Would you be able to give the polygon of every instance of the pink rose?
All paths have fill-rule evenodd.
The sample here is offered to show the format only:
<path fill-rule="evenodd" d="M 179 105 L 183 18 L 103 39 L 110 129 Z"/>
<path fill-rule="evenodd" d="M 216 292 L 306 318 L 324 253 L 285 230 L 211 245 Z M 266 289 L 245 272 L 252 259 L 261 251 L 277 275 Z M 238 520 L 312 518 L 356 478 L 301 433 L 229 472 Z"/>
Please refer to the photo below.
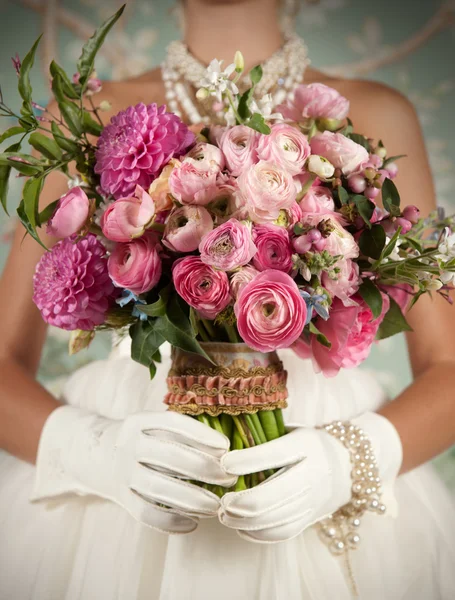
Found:
<path fill-rule="evenodd" d="M 203 263 L 199 257 L 195 256 L 188 256 L 175 262 L 172 270 L 174 286 L 178 294 L 182 297 L 185 302 L 199 312 L 203 318 L 214 319 L 231 301 L 228 276 L 224 271 L 218 271 Z"/>
<path fill-rule="evenodd" d="M 249 127 L 242 125 L 236 125 L 236 126 L 226 129 L 221 137 L 220 143 L 220 147 L 225 157 L 227 167 L 233 176 L 238 176 L 245 171 L 258 162 L 257 150 L 260 134 Z"/>
<path fill-rule="evenodd" d="M 282 227 L 274 225 L 256 225 L 253 229 L 253 240 L 257 248 L 257 252 L 253 259 L 254 266 L 260 271 L 264 271 L 268 269 L 274 269 L 288 273 L 292 270 L 292 249 L 289 236 L 288 231 Z"/>
<path fill-rule="evenodd" d="M 262 160 L 274 163 L 286 170 L 294 176 L 302 172 L 306 161 L 311 152 L 307 138 L 298 130 L 290 125 L 281 123 L 273 125 L 269 135 L 263 135 L 260 137 L 257 149 L 258 157 Z"/>
<path fill-rule="evenodd" d="M 334 89 L 320 83 L 314 83 L 307 85 L 303 84 L 297 87 L 293 101 L 279 106 L 277 109 L 284 117 L 297 122 L 302 121 L 302 119 L 325 119 L 344 120 L 348 114 L 350 105 L 348 100 L 342 96 Z"/>
<path fill-rule="evenodd" d="M 270 223 L 279 218 L 280 210 L 291 208 L 296 199 L 297 192 L 295 183 L 290 173 L 270 162 L 261 161 L 242 173 L 238 179 L 238 183 L 241 196 L 252 220 L 258 223 Z"/>
<path fill-rule="evenodd" d="M 213 198 L 217 191 L 216 181 L 217 175 L 216 171 L 211 170 L 206 163 L 197 161 L 187 157 L 182 163 L 174 168 L 169 178 L 169 187 L 171 192 L 176 199 L 183 204 L 202 205 L 208 204 Z"/>
<path fill-rule="evenodd" d="M 263 352 L 269 352 L 274 350 L 291 346 L 301 334 L 305 324 L 307 313 L 306 305 L 294 280 L 287 274 L 274 270 L 268 270 L 259 274 L 249 283 L 242 288 L 234 308 L 237 319 L 238 330 L 245 343 L 253 349 Z"/>
<path fill-rule="evenodd" d="M 362 169 L 369 159 L 369 154 L 367 150 L 360 145 L 341 134 L 326 131 L 316 135 L 312 138 L 310 143 L 312 153 L 322 156 L 328 160 L 336 168 L 340 168 L 346 177 Z"/>
<path fill-rule="evenodd" d="M 134 196 L 130 197 L 120 198 L 110 205 L 101 218 L 101 227 L 106 238 L 112 241 L 121 242 L 126 242 L 143 234 L 146 228 L 152 220 L 155 213 L 155 204 L 149 194 L 143 190 L 140 186 L 136 186 Z"/>
<path fill-rule="evenodd" d="M 213 221 L 209 212 L 203 206 L 183 206 L 172 211 L 166 223 L 163 238 L 163 244 L 172 251 L 179 252 L 192 252 L 197 249 L 203 237 L 213 229 Z"/>
<path fill-rule="evenodd" d="M 328 189 L 322 186 L 316 186 L 310 188 L 310 189 L 300 202 L 300 207 L 302 211 L 304 221 L 306 216 L 306 215 L 315 214 L 327 214 L 335 212 L 335 207 L 332 195 Z"/>
<path fill-rule="evenodd" d="M 321 372 L 328 377 L 334 377 L 341 368 L 351 368 L 357 366 L 366 359 L 369 354 L 379 328 L 389 308 L 390 303 L 388 297 L 383 293 L 383 309 L 381 315 L 374 321 L 371 311 L 359 296 L 355 296 L 358 305 L 344 306 L 341 300 L 337 299 L 332 303 L 329 319 L 325 321 L 319 317 L 316 322 L 316 327 L 331 343 L 331 348 L 325 347 L 316 340 L 316 336 L 311 336 L 310 344 L 301 337 L 293 347 L 294 351 L 303 358 L 312 358 L 316 372 Z"/>
<path fill-rule="evenodd" d="M 146 232 L 143 236 L 128 242 L 116 244 L 116 245 L 108 260 L 108 269 L 110 277 L 116 286 L 128 289 L 136 294 L 144 293 L 152 289 L 160 280 L 162 271 L 162 266 L 159 254 L 161 248 L 156 234 L 152 232 Z"/>
<path fill-rule="evenodd" d="M 213 144 L 198 142 L 185 156 L 201 163 L 201 167 L 203 171 L 209 170 L 213 171 L 217 174 L 225 168 L 225 159 L 221 150 Z"/>
<path fill-rule="evenodd" d="M 79 187 L 73 187 L 70 191 L 59 199 L 57 206 L 53 215 L 47 224 L 47 233 L 52 236 L 60 238 L 68 237 L 81 231 L 88 219 L 90 211 L 90 202 L 84 191 Z"/>
<path fill-rule="evenodd" d="M 260 273 L 253 266 L 248 265 L 235 271 L 231 277 L 230 283 L 231 287 L 231 294 L 233 298 L 237 298 L 245 285 L 246 285 L 256 277 Z"/>
<path fill-rule="evenodd" d="M 336 279 L 332 279 L 327 272 L 323 272 L 322 277 L 322 284 L 331 297 L 338 297 L 344 304 L 348 303 L 350 298 L 357 292 L 361 281 L 359 273 L 359 268 L 358 264 L 349 259 L 345 259 L 343 258 L 337 262 L 336 266 L 339 270 Z"/>
<path fill-rule="evenodd" d="M 251 230 L 249 226 L 233 218 L 226 222 L 207 234 L 202 240 L 199 247 L 202 262 L 215 268 L 224 271 L 232 271 L 239 267 L 246 265 L 256 253 L 257 249 L 252 240 Z"/>

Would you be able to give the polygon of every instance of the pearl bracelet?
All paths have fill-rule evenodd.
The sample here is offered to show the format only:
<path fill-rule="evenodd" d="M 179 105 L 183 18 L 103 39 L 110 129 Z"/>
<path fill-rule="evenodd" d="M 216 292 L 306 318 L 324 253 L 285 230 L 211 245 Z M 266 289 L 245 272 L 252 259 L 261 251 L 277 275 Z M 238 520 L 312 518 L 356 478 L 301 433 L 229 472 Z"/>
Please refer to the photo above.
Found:
<path fill-rule="evenodd" d="M 356 549 L 360 542 L 360 537 L 357 532 L 361 523 L 361 519 L 368 510 L 383 515 L 387 509 L 380 501 L 382 492 L 378 466 L 371 443 L 362 429 L 349 422 L 335 421 L 320 428 L 340 441 L 349 452 L 352 465 L 352 497 L 350 502 L 343 506 L 331 515 L 318 523 L 320 537 L 334 555 L 342 555 L 350 549 Z"/>

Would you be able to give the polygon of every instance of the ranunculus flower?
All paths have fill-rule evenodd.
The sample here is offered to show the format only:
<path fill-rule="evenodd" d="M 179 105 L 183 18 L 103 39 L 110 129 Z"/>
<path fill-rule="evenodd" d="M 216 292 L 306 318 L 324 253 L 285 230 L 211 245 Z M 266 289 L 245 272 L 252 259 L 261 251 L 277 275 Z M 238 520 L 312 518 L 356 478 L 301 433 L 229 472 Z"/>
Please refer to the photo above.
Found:
<path fill-rule="evenodd" d="M 169 187 L 174 197 L 183 204 L 206 205 L 214 198 L 217 192 L 217 188 L 216 183 L 217 175 L 216 171 L 210 170 L 204 162 L 199 162 L 190 158 L 186 158 L 182 163 L 174 168 L 169 178 Z"/>
<path fill-rule="evenodd" d="M 142 235 L 155 214 L 155 204 L 149 194 L 143 190 L 140 186 L 136 186 L 134 196 L 121 198 L 112 203 L 103 214 L 101 220 L 101 227 L 106 238 L 112 241 L 121 242 L 126 242 Z"/>
<path fill-rule="evenodd" d="M 198 256 L 188 256 L 175 262 L 172 270 L 174 286 L 178 294 L 182 297 L 185 302 L 198 311 L 203 318 L 214 319 L 231 301 L 228 275 L 223 271 L 218 271 L 203 263 Z"/>
<path fill-rule="evenodd" d="M 300 202 L 300 207 L 302 211 L 304 221 L 307 215 L 322 214 L 332 214 L 335 210 L 335 206 L 332 195 L 328 189 L 322 186 L 312 186 Z"/>
<path fill-rule="evenodd" d="M 316 135 L 312 138 L 310 143 L 312 153 L 325 157 L 336 168 L 340 168 L 346 177 L 362 169 L 369 159 L 369 154 L 367 150 L 360 145 L 340 133 L 334 133 L 327 131 Z"/>
<path fill-rule="evenodd" d="M 294 280 L 287 274 L 274 270 L 267 270 L 257 276 L 241 290 L 234 308 L 237 319 L 238 330 L 245 343 L 253 349 L 263 352 L 267 352 L 291 346 L 301 334 L 305 324 L 307 313 L 307 307 Z"/>
<path fill-rule="evenodd" d="M 164 167 L 159 177 L 154 180 L 150 186 L 148 192 L 155 204 L 157 214 L 159 212 L 171 210 L 173 206 L 173 202 L 169 187 L 169 178 L 174 168 L 175 164 L 181 164 L 173 158 L 169 164 Z"/>
<path fill-rule="evenodd" d="M 244 208 L 243 211 L 244 215 L 241 214 L 242 210 L 237 207 L 236 200 L 236 195 L 238 191 L 237 183 L 235 179 L 221 173 L 217 179 L 217 190 L 216 194 L 212 200 L 209 207 L 212 215 L 215 217 L 215 223 L 220 224 L 232 217 L 238 218 L 239 221 L 249 216 Z"/>
<path fill-rule="evenodd" d="M 289 209 L 296 200 L 297 189 L 294 181 L 290 173 L 270 162 L 262 161 L 245 170 L 238 179 L 240 193 L 252 220 L 258 223 L 270 223 L 279 218 L 280 209 Z"/>
<path fill-rule="evenodd" d="M 202 240 L 199 247 L 202 262 L 215 268 L 225 271 L 231 271 L 241 266 L 248 264 L 257 251 L 252 239 L 251 230 L 249 226 L 233 218 L 227 221 L 206 235 Z"/>
<path fill-rule="evenodd" d="M 254 279 L 260 272 L 250 265 L 246 265 L 246 266 L 239 269 L 233 273 L 230 280 L 231 290 L 231 294 L 234 299 L 237 298 L 244 286 Z"/>
<path fill-rule="evenodd" d="M 319 83 L 307 84 L 300 84 L 295 91 L 294 100 L 279 106 L 277 109 L 284 117 L 297 122 L 307 119 L 325 119 L 344 120 L 348 114 L 350 105 L 348 100 L 340 95 L 338 91 L 323 84 Z"/>
<path fill-rule="evenodd" d="M 352 234 L 345 229 L 338 219 L 332 218 L 330 220 L 331 225 L 334 229 L 326 239 L 326 244 L 325 249 L 333 256 L 340 255 L 347 259 L 357 258 L 359 255 L 359 248 L 357 243 Z"/>
<path fill-rule="evenodd" d="M 162 269 L 161 259 L 159 253 L 161 249 L 159 244 L 157 235 L 153 232 L 146 232 L 143 236 L 128 242 L 117 244 L 108 259 L 108 266 L 109 274 L 114 283 L 119 287 L 125 288 L 138 295 L 146 292 L 152 289 L 159 281 L 161 277 Z"/>
<path fill-rule="evenodd" d="M 173 251 L 178 252 L 191 252 L 197 249 L 203 237 L 213 229 L 213 221 L 209 212 L 203 206 L 183 206 L 172 211 L 166 223 L 165 228 L 164 235 L 162 240 L 164 245 Z"/>
<path fill-rule="evenodd" d="M 336 279 L 332 279 L 327 272 L 323 272 L 321 283 L 331 296 L 339 298 L 345 304 L 349 303 L 350 299 L 358 290 L 361 281 L 359 273 L 359 265 L 350 259 L 345 259 L 343 258 L 337 262 L 336 266 L 339 270 L 339 272 Z"/>
<path fill-rule="evenodd" d="M 257 150 L 260 134 L 249 127 L 242 125 L 236 125 L 236 126 L 226 129 L 221 137 L 219 145 L 225 157 L 227 167 L 233 176 L 238 176 L 243 172 L 258 162 Z"/>
<path fill-rule="evenodd" d="M 55 237 L 62 238 L 68 237 L 76 233 L 80 232 L 86 223 L 90 212 L 90 202 L 85 192 L 79 187 L 73 187 L 70 191 L 60 198 L 52 218 L 47 222 L 47 233 Z"/>
<path fill-rule="evenodd" d="M 318 318 L 315 324 L 318 329 L 331 343 L 331 348 L 326 347 L 319 343 L 313 334 L 310 345 L 301 337 L 293 347 L 294 351 L 303 358 L 311 357 L 316 371 L 321 372 L 328 377 L 334 377 L 341 368 L 351 368 L 357 366 L 368 357 L 379 327 L 388 311 L 390 304 L 388 297 L 383 293 L 383 309 L 381 314 L 377 319 L 373 319 L 372 312 L 359 296 L 354 297 L 358 305 L 344 306 L 341 300 L 336 299 L 332 304 L 328 321 Z"/>
<path fill-rule="evenodd" d="M 289 236 L 288 231 L 282 227 L 275 225 L 256 225 L 253 229 L 253 240 L 257 248 L 257 252 L 253 259 L 253 265 L 260 271 L 264 271 L 268 269 L 274 269 L 288 273 L 292 270 L 292 249 Z"/>
<path fill-rule="evenodd" d="M 306 161 L 310 154 L 310 147 L 306 136 L 294 127 L 283 123 L 272 125 L 271 132 L 269 135 L 262 135 L 259 139 L 257 150 L 258 155 L 261 160 L 275 163 L 293 175 L 296 175 L 302 172 Z"/>
<path fill-rule="evenodd" d="M 225 163 L 225 159 L 221 150 L 213 144 L 198 142 L 187 154 L 186 156 L 203 164 L 203 170 L 211 170 L 218 173 L 224 169 Z"/>

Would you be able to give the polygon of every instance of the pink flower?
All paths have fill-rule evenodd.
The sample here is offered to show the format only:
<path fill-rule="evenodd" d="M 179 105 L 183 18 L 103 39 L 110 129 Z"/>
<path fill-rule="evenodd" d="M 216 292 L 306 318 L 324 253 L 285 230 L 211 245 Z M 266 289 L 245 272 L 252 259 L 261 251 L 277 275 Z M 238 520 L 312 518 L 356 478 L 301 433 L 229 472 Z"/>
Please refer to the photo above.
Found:
<path fill-rule="evenodd" d="M 218 173 L 224 169 L 225 165 L 225 159 L 221 150 L 213 144 L 199 142 L 187 153 L 186 157 L 191 158 L 203 164 L 202 170 L 211 170 Z"/>
<path fill-rule="evenodd" d="M 410 303 L 414 295 L 413 287 L 410 284 L 402 283 L 395 285 L 381 285 L 380 288 L 383 292 L 387 293 L 398 305 L 403 315 L 406 315 L 407 310 Z"/>
<path fill-rule="evenodd" d="M 33 300 L 40 311 L 45 322 L 65 330 L 91 330 L 104 323 L 106 314 L 114 293 L 114 287 L 109 277 L 105 248 L 94 235 L 90 234 L 78 241 L 74 238 L 66 238 L 55 245 L 51 250 L 43 255 L 37 266 L 33 280 L 34 293 Z"/>
<path fill-rule="evenodd" d="M 358 264 L 349 259 L 345 259 L 343 258 L 337 262 L 336 266 L 339 270 L 336 279 L 332 279 L 327 272 L 323 272 L 322 277 L 322 284 L 331 297 L 336 297 L 342 300 L 343 304 L 347 304 L 352 296 L 357 292 L 361 281 L 360 278 Z"/>
<path fill-rule="evenodd" d="M 177 292 L 187 304 L 197 310 L 203 318 L 214 319 L 231 301 L 228 275 L 223 271 L 218 271 L 203 263 L 199 257 L 195 256 L 188 256 L 175 262 L 172 270 L 174 286 Z"/>
<path fill-rule="evenodd" d="M 153 181 L 148 190 L 149 194 L 154 201 L 157 213 L 170 210 L 173 206 L 173 202 L 169 187 L 169 178 L 173 170 L 176 163 L 179 164 L 175 159 L 172 159 L 169 164 L 165 166 L 160 175 Z"/>
<path fill-rule="evenodd" d="M 220 147 L 225 157 L 227 167 L 233 176 L 238 176 L 245 171 L 258 162 L 257 150 L 260 134 L 249 127 L 242 125 L 239 125 L 226 129 L 220 139 Z"/>
<path fill-rule="evenodd" d="M 244 286 L 254 279 L 259 273 L 253 266 L 249 265 L 244 267 L 237 270 L 231 277 L 230 283 L 231 287 L 231 293 L 234 299 L 238 297 Z"/>
<path fill-rule="evenodd" d="M 57 206 L 53 215 L 47 224 L 47 234 L 60 238 L 68 237 L 81 231 L 88 219 L 90 211 L 90 202 L 85 192 L 79 187 L 73 187 L 70 191 L 59 199 Z"/>
<path fill-rule="evenodd" d="M 187 157 L 180 165 L 175 167 L 170 176 L 169 181 L 169 187 L 174 197 L 180 202 L 184 204 L 201 205 L 206 205 L 214 198 L 217 192 L 217 188 L 216 183 L 217 175 L 216 171 L 210 170 L 205 163 L 196 161 Z"/>
<path fill-rule="evenodd" d="M 354 297 L 358 305 L 344 306 L 341 300 L 337 299 L 332 303 L 329 319 L 325 321 L 320 318 L 316 321 L 316 327 L 331 343 L 331 348 L 325 347 L 316 340 L 316 336 L 311 336 L 310 344 L 301 337 L 293 347 L 294 351 L 303 358 L 312 358 L 316 372 L 321 372 L 328 377 L 334 377 L 341 368 L 351 368 L 357 366 L 366 359 L 369 354 L 379 327 L 382 322 L 390 304 L 387 296 L 383 293 L 383 309 L 381 315 L 374 321 L 371 311 L 359 296 Z"/>
<path fill-rule="evenodd" d="M 233 218 L 226 222 L 207 234 L 202 240 L 199 247 L 202 262 L 215 268 L 224 271 L 232 271 L 239 267 L 246 265 L 256 253 L 257 249 L 252 240 L 251 230 L 249 226 Z"/>
<path fill-rule="evenodd" d="M 257 253 L 253 259 L 254 266 L 260 271 L 264 271 L 268 269 L 274 269 L 288 273 L 292 270 L 292 249 L 288 232 L 282 227 L 274 225 L 256 225 L 253 229 L 253 240 L 257 248 Z"/>
<path fill-rule="evenodd" d="M 270 162 L 262 161 L 245 170 L 237 180 L 241 196 L 252 220 L 258 223 L 270 223 L 279 218 L 280 210 L 291 208 L 296 198 L 296 186 L 290 173 Z"/>
<path fill-rule="evenodd" d="M 118 113 L 103 130 L 98 140 L 96 155 L 95 172 L 101 176 L 101 186 L 106 194 L 112 194 L 115 198 L 124 197 L 132 193 L 137 184 L 147 190 L 153 180 L 172 157 L 182 154 L 195 140 L 194 134 L 189 131 L 187 126 L 176 115 L 166 112 L 166 107 L 154 104 L 146 105 L 141 103 Z"/>
<path fill-rule="evenodd" d="M 303 84 L 297 87 L 295 91 L 294 100 L 286 104 L 280 105 L 277 109 L 284 117 L 292 120 L 298 122 L 304 119 L 328 119 L 341 120 L 345 119 L 349 111 L 350 104 L 348 100 L 340 95 L 338 91 L 323 84 L 317 83 L 313 83 L 308 85 Z"/>
<path fill-rule="evenodd" d="M 209 212 L 204 208 L 200 206 L 183 206 L 172 211 L 166 224 L 164 233 L 163 244 L 171 250 L 177 252 L 192 252 L 197 249 L 203 237 L 213 229 L 213 221 Z"/>
<path fill-rule="evenodd" d="M 312 153 L 320 155 L 329 160 L 335 168 L 340 168 L 346 177 L 362 169 L 369 159 L 369 154 L 367 150 L 342 134 L 326 131 L 323 133 L 318 134 L 312 138 L 310 143 Z"/>
<path fill-rule="evenodd" d="M 262 160 L 274 163 L 286 170 L 294 176 L 302 172 L 306 161 L 311 152 L 307 138 L 298 130 L 293 126 L 281 123 L 273 125 L 269 135 L 263 135 L 260 137 L 257 149 L 258 157 Z"/>
<path fill-rule="evenodd" d="M 340 223 L 339 219 L 331 218 L 330 220 L 330 224 L 334 229 L 326 239 L 326 244 L 325 249 L 333 256 L 339 255 L 347 259 L 357 258 L 359 255 L 359 248 L 357 243 L 352 234 L 343 227 L 342 223 Z"/>
<path fill-rule="evenodd" d="M 161 260 L 159 255 L 160 247 L 157 236 L 154 232 L 147 232 L 141 237 L 125 243 L 120 243 L 116 245 L 108 260 L 108 264 L 109 274 L 116 286 L 127 289 L 136 294 L 141 294 L 153 289 L 161 278 L 162 268 Z"/>
<path fill-rule="evenodd" d="M 305 324 L 307 313 L 306 305 L 294 280 L 287 274 L 274 270 L 267 270 L 257 276 L 241 290 L 234 308 L 237 319 L 238 330 L 245 343 L 253 349 L 263 352 L 267 352 L 291 346 L 301 334 Z"/>
<path fill-rule="evenodd" d="M 136 186 L 133 196 L 118 199 L 110 205 L 102 216 L 101 221 L 101 227 L 106 238 L 112 241 L 121 242 L 126 242 L 143 234 L 155 214 L 155 204 L 151 197 L 140 186 Z"/>
<path fill-rule="evenodd" d="M 302 211 L 304 221 L 307 215 L 322 214 L 329 214 L 335 212 L 335 205 L 331 194 L 329 190 L 322 186 L 317 186 L 309 188 L 310 189 L 300 202 L 300 207 Z"/>

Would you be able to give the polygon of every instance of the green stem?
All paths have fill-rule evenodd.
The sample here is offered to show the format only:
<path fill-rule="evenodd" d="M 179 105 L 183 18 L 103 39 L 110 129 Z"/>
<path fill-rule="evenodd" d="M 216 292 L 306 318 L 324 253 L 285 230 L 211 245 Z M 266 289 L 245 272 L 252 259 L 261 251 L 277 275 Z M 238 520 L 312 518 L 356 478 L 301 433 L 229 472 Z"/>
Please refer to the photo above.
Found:
<path fill-rule="evenodd" d="M 209 416 L 208 419 L 211 427 L 220 433 L 224 435 L 224 431 L 218 417 Z"/>
<path fill-rule="evenodd" d="M 209 320 L 205 319 L 201 319 L 208 333 L 212 340 L 214 340 L 216 337 L 216 333 L 212 324 Z"/>
<path fill-rule="evenodd" d="M 260 443 L 266 443 L 267 439 L 259 418 L 257 413 L 253 413 L 255 414 L 250 415 L 252 420 L 261 440 Z"/>
<path fill-rule="evenodd" d="M 224 413 L 219 417 L 224 434 L 231 440 L 233 429 L 233 421 L 230 415 Z"/>
<path fill-rule="evenodd" d="M 257 413 L 250 415 L 246 415 L 246 420 L 248 425 L 252 431 L 254 437 L 256 431 L 257 439 L 255 438 L 256 445 L 262 444 L 267 442 L 267 439 Z M 262 481 L 269 477 L 273 475 L 275 471 L 271 469 L 268 469 L 263 472 L 259 473 L 259 477 Z"/>
<path fill-rule="evenodd" d="M 252 418 L 252 415 L 248 414 L 245 414 L 244 417 L 246 424 L 250 431 L 252 435 L 255 445 L 260 445 L 262 442 L 259 433 Z"/>
<path fill-rule="evenodd" d="M 225 323 L 224 326 L 228 336 L 230 342 L 233 343 L 237 343 L 239 342 L 239 338 L 237 334 L 236 328 L 232 325 Z"/>
<path fill-rule="evenodd" d="M 244 448 L 243 442 L 240 434 L 237 428 L 233 428 L 232 441 L 232 450 L 240 450 Z M 238 492 L 247 489 L 246 481 L 244 475 L 239 476 L 234 488 L 234 491 Z"/>
<path fill-rule="evenodd" d="M 206 414 L 202 414 L 197 416 L 198 421 L 205 424 L 206 426 L 211 427 L 211 424 L 207 415 Z"/>
<path fill-rule="evenodd" d="M 211 341 L 210 340 L 209 336 L 208 336 L 203 323 L 201 319 L 198 324 L 198 331 L 203 341 L 207 342 Z"/>
<path fill-rule="evenodd" d="M 280 437 L 284 435 L 285 435 L 286 431 L 283 418 L 282 409 L 276 409 L 274 413 L 278 429 L 278 432 Z"/>
<path fill-rule="evenodd" d="M 242 491 L 247 489 L 246 481 L 245 480 L 245 476 L 241 475 L 242 476 L 239 476 L 235 486 L 234 489 L 235 493 L 236 492 Z"/>
<path fill-rule="evenodd" d="M 279 438 L 279 434 L 276 420 L 274 415 L 274 411 L 259 411 L 259 418 L 261 423 L 264 430 L 265 435 L 268 441 Z"/>
<path fill-rule="evenodd" d="M 238 124 L 242 124 L 245 122 L 244 121 L 240 116 L 235 106 L 233 98 L 231 92 L 227 89 L 226 94 L 227 98 L 237 120 Z"/>
<path fill-rule="evenodd" d="M 245 432 L 242 424 L 238 416 L 232 416 L 232 418 L 236 427 L 236 429 L 242 441 L 243 447 L 245 448 L 249 448 L 250 446 L 247 436 Z"/>
<path fill-rule="evenodd" d="M 245 420 L 244 416 L 241 416 L 240 418 L 243 428 L 248 440 L 249 444 L 250 447 L 254 447 L 256 445 L 252 433 Z"/>

